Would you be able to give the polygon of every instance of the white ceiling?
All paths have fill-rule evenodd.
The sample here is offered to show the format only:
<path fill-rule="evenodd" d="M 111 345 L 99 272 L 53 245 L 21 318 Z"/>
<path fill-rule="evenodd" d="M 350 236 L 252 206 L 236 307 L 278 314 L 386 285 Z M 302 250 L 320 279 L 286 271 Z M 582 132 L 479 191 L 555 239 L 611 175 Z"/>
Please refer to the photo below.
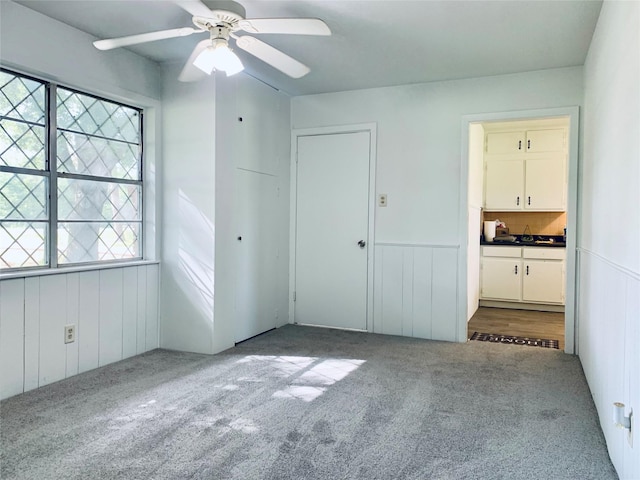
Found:
<path fill-rule="evenodd" d="M 244 52 L 236 50 L 250 74 L 292 95 L 310 94 L 512 73 L 583 64 L 602 4 L 601 0 L 540 1 L 536 0 L 487 1 L 425 0 L 240 0 L 249 18 L 282 17 L 314 17 L 323 19 L 333 31 L 332 37 L 261 35 L 261 39 L 308 65 L 312 72 L 300 79 L 291 79 Z M 21 4 L 100 38 L 109 38 L 192 25 L 190 15 L 169 0 L 15 0 Z M 203 39 L 202 34 L 128 47 L 135 52 L 158 62 L 184 62 L 197 42 Z"/>

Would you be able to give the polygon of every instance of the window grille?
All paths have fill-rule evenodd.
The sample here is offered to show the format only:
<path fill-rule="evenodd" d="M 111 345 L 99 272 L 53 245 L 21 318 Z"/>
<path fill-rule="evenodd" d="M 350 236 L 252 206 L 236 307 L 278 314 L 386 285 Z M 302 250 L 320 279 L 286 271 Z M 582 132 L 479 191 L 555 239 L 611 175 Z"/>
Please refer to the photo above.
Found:
<path fill-rule="evenodd" d="M 15 269 L 138 259 L 142 258 L 142 113 L 139 109 L 4 70 L 0 70 L 0 269 Z"/>

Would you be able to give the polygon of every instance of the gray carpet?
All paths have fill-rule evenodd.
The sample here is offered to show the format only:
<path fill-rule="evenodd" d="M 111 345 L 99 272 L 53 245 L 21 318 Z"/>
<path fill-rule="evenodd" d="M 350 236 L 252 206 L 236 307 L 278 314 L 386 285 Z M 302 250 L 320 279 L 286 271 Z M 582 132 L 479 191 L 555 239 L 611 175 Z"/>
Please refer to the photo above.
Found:
<path fill-rule="evenodd" d="M 1 479 L 278 479 L 617 479 L 608 455 L 591 397 L 578 359 L 553 350 L 474 342 L 464 345 L 287 325 L 214 357 L 157 350 L 0 402 Z"/>

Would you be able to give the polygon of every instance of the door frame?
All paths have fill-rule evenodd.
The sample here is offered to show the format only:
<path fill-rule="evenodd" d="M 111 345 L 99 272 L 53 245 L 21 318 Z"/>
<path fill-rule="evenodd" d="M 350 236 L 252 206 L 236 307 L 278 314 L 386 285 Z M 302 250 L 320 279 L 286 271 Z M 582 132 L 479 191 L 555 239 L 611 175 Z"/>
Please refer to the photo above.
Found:
<path fill-rule="evenodd" d="M 579 133 L 580 129 L 578 106 L 533 110 L 487 113 L 462 116 L 461 145 L 459 227 L 461 242 L 459 269 L 459 294 L 458 342 L 466 342 L 467 332 L 467 267 L 468 211 L 469 157 L 469 130 L 471 124 L 498 121 L 523 120 L 542 118 L 565 117 L 569 119 L 567 190 L 567 229 L 565 293 L 565 353 L 577 354 L 578 334 L 576 311 L 578 269 L 577 258 L 578 188 Z"/>
<path fill-rule="evenodd" d="M 369 188 L 368 209 L 367 256 L 367 293 L 366 316 L 366 331 L 373 332 L 373 291 L 375 240 L 376 176 L 377 152 L 377 124 L 373 122 L 358 124 L 297 129 L 292 129 L 291 138 L 290 187 L 290 221 L 289 290 L 289 323 L 295 323 L 295 310 L 294 293 L 296 286 L 296 254 L 297 220 L 297 159 L 298 155 L 297 146 L 299 137 L 368 132 L 370 137 L 369 152 Z"/>

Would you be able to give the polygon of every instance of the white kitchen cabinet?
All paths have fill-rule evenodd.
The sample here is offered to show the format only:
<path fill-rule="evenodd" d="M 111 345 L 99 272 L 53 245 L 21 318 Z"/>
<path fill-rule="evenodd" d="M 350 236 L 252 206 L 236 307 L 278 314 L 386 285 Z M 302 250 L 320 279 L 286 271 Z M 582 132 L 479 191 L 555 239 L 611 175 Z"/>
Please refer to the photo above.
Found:
<path fill-rule="evenodd" d="M 566 170 L 566 154 L 532 154 L 525 157 L 486 156 L 484 182 L 484 209 L 491 211 L 566 211 L 566 187 L 567 183 Z"/>
<path fill-rule="evenodd" d="M 526 247 L 523 250 L 522 301 L 529 302 L 559 304 L 564 304 L 565 298 L 565 257 L 566 253 L 564 248 Z"/>
<path fill-rule="evenodd" d="M 520 258 L 513 259 L 508 258 L 484 257 L 482 261 L 481 276 L 481 298 L 488 298 L 515 301 L 519 301 L 521 296 L 521 282 L 522 262 Z"/>
<path fill-rule="evenodd" d="M 489 154 L 506 154 L 523 153 L 525 146 L 525 131 L 512 131 L 510 132 L 495 132 L 487 133 L 486 138 L 486 152 Z"/>
<path fill-rule="evenodd" d="M 566 188 L 565 161 L 557 156 L 546 156 L 520 160 L 490 159 L 486 161 L 485 174 L 484 209 L 490 211 L 566 211 Z"/>
<path fill-rule="evenodd" d="M 481 299 L 526 303 L 564 305 L 565 248 L 533 247 L 483 246 L 481 262 Z"/>
<path fill-rule="evenodd" d="M 553 303 L 564 303 L 564 262 L 553 260 L 536 260 L 530 259 L 523 262 L 522 291 L 522 300 L 526 302 Z"/>
<path fill-rule="evenodd" d="M 524 160 L 501 160 L 487 160 L 485 168 L 485 195 L 484 208 L 487 210 L 521 210 L 524 194 Z"/>
<path fill-rule="evenodd" d="M 566 130 L 561 128 L 558 129 L 527 130 L 526 135 L 526 152 L 531 153 L 566 152 Z"/>
<path fill-rule="evenodd" d="M 566 208 L 566 187 L 567 183 L 566 174 L 566 164 L 564 160 L 565 155 L 550 155 L 548 156 L 537 156 L 529 158 L 525 161 L 525 183 L 524 194 L 521 203 L 524 210 L 537 211 L 544 211 L 557 210 L 564 211 Z"/>
<path fill-rule="evenodd" d="M 566 211 L 566 205 L 567 165 L 566 140 L 567 130 L 563 128 L 550 129 L 488 132 L 485 141 L 484 208 L 490 211 Z"/>
<path fill-rule="evenodd" d="M 521 297 L 522 247 L 498 246 L 482 246 L 481 271 L 481 298 L 486 298 L 515 301 L 520 301 Z"/>
<path fill-rule="evenodd" d="M 523 130 L 517 131 L 495 132 L 486 133 L 486 153 L 493 155 L 528 153 L 537 153 L 562 152 L 566 151 L 566 130 L 561 128 L 555 129 Z"/>

